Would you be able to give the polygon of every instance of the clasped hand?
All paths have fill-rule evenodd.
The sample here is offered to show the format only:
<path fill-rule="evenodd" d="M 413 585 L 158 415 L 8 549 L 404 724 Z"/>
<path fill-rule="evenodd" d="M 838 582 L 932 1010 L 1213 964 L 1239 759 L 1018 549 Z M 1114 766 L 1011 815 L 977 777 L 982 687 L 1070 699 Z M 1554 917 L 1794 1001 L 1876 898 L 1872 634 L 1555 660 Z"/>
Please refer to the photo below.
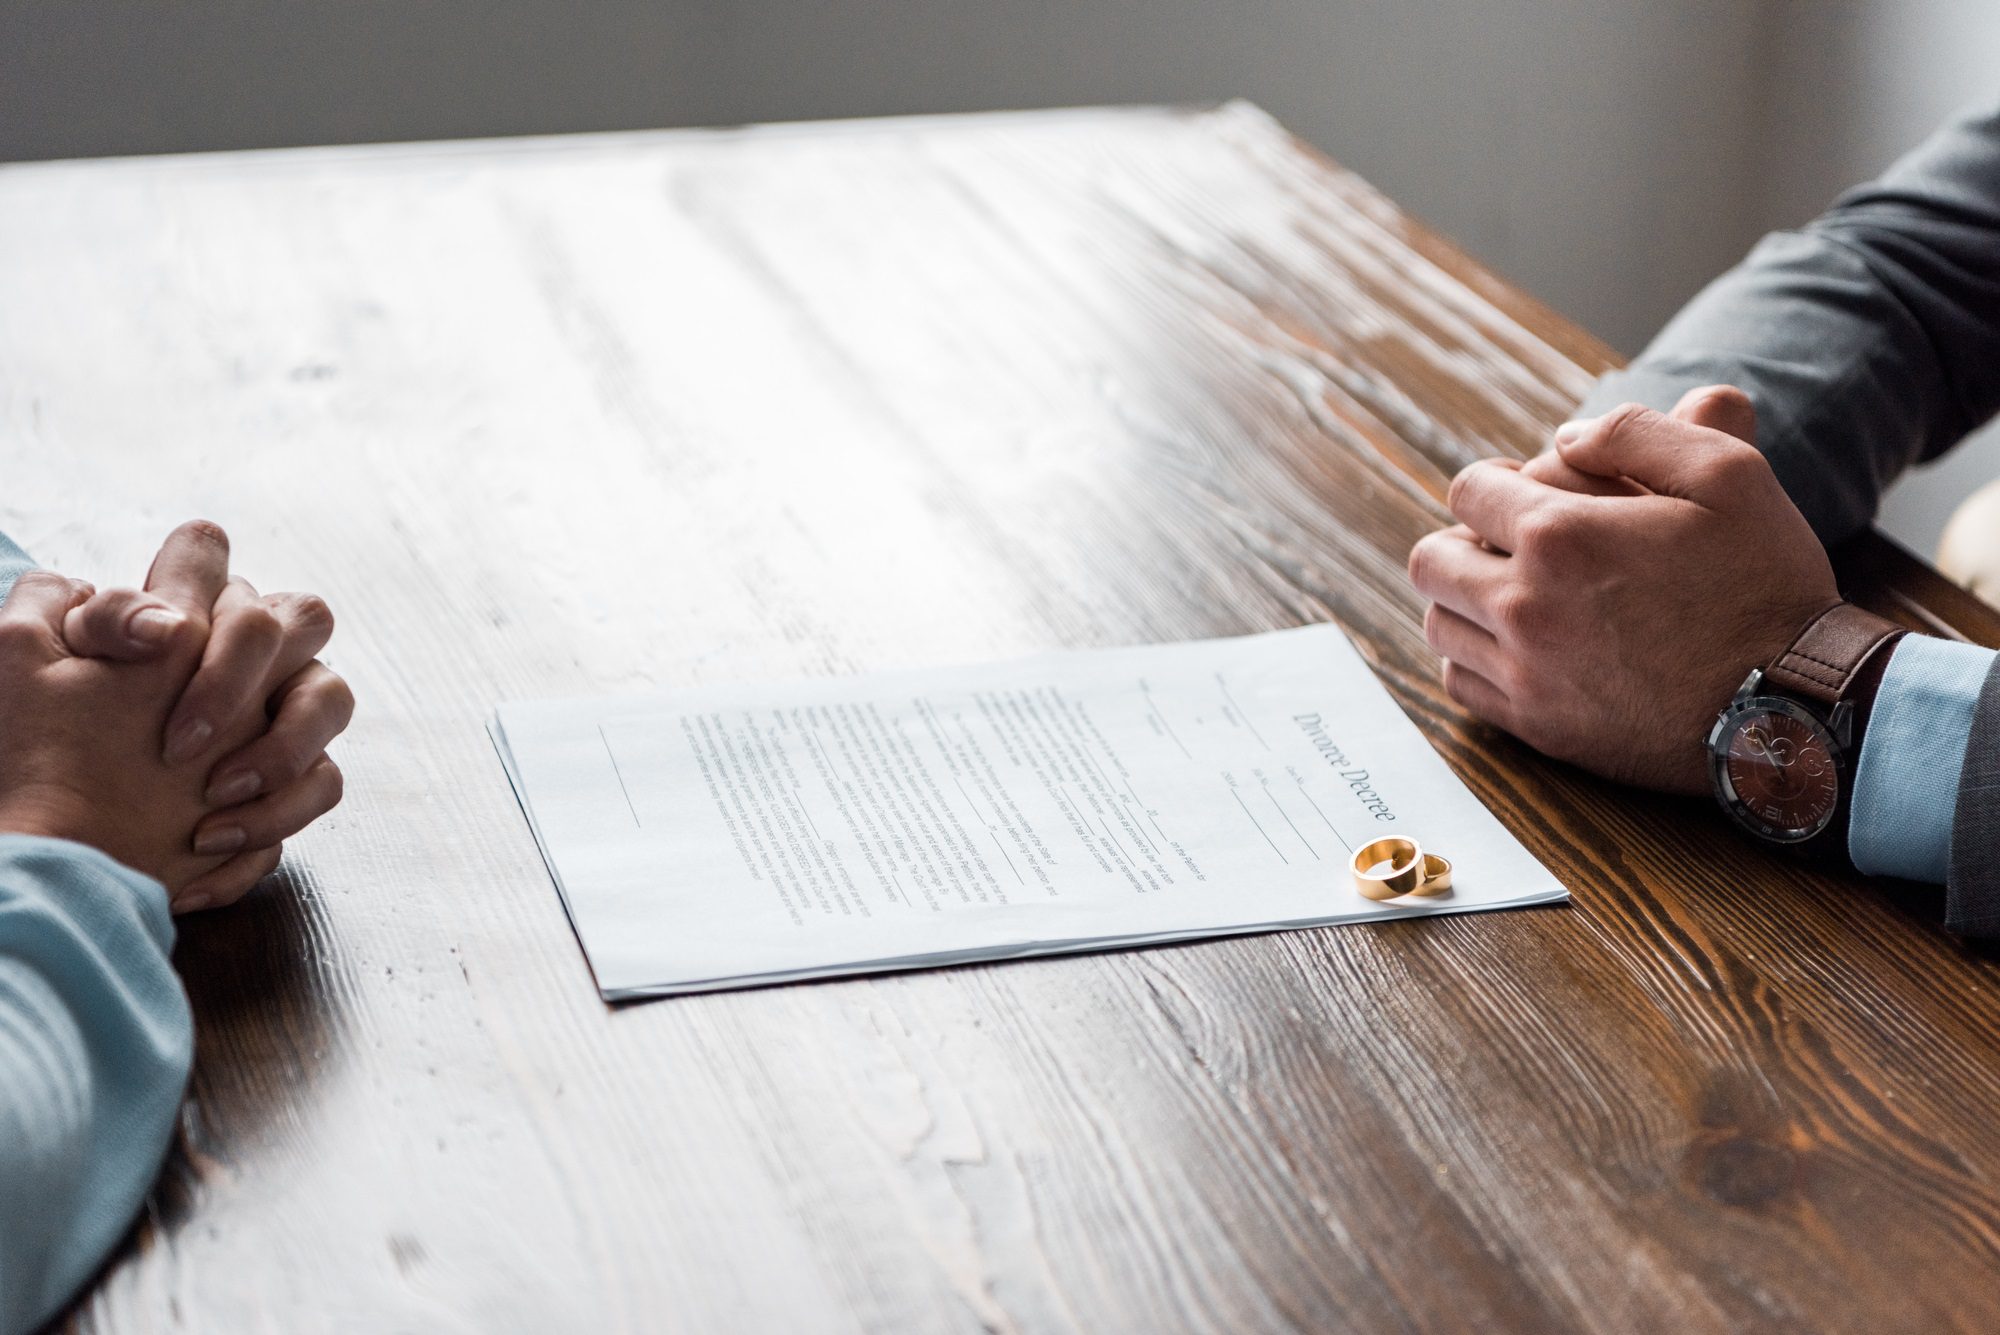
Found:
<path fill-rule="evenodd" d="M 279 864 L 283 841 L 332 808 L 340 799 L 343 778 L 324 748 L 347 726 L 355 701 L 345 682 L 315 658 L 331 637 L 334 619 L 323 600 L 307 594 L 263 595 L 229 571 L 229 541 L 219 527 L 198 521 L 178 527 L 162 546 L 141 589 L 105 590 L 44 570 L 24 574 L 0 609 L 0 832 L 60 837 L 89 845 L 164 883 L 177 913 L 234 902 Z"/>
<path fill-rule="evenodd" d="M 1453 481 L 1447 504 L 1460 523 L 1417 542 L 1408 563 L 1414 586 L 1432 602 L 1425 620 L 1426 639 L 1442 659 L 1444 688 L 1463 707 L 1547 753 L 1620 781 L 1686 794 L 1707 791 L 1704 734 L 1750 669 L 1773 661 L 1815 615 L 1840 600 L 1826 552 L 1754 444 L 1756 427 L 1751 401 L 1732 387 L 1693 390 L 1669 416 L 1632 405 L 1557 432 L 1556 449 L 1526 463 L 1492 459 L 1467 467 Z"/>

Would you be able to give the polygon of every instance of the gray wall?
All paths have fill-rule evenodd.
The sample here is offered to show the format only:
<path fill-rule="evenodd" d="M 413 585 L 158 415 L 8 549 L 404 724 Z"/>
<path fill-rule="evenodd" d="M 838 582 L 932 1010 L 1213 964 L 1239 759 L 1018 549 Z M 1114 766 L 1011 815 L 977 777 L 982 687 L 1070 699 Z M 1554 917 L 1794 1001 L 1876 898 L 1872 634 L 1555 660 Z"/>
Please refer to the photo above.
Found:
<path fill-rule="evenodd" d="M 320 0 L 0 0 L 0 159 L 537 132 L 1105 102 L 1252 98 L 1510 276 L 1628 350 L 1750 233 L 1753 147 L 1740 132 L 1752 115 L 1755 6 L 1739 0 L 734 0 Z"/>
<path fill-rule="evenodd" d="M 174 0 L 0 0 L 0 159 L 542 132 L 1106 102 L 1254 99 L 1504 273 L 1629 353 L 1710 274 L 1734 260 L 1763 229 L 1809 216 L 1844 184 L 1873 172 L 1956 103 L 2000 86 L 2000 5 L 1991 0 L 984 0 L 594 0 Z M 1929 547 L 1944 503 L 1965 486 L 1952 473 L 1899 490 L 1889 518 L 1914 545 Z M 1982 477 L 2000 473 L 1998 447 L 1953 465 Z"/>

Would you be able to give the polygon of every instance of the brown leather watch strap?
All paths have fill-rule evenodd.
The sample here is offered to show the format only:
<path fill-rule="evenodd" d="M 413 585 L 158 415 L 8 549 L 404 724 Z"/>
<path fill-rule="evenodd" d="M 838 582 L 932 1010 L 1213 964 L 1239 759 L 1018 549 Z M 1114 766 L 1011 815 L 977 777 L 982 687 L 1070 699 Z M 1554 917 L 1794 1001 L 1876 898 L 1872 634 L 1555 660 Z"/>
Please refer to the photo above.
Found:
<path fill-rule="evenodd" d="M 1844 601 L 1828 609 L 1809 623 L 1789 648 L 1765 673 L 1766 683 L 1777 690 L 1811 700 L 1829 708 L 1839 702 L 1874 655 L 1904 632 L 1902 627 Z"/>

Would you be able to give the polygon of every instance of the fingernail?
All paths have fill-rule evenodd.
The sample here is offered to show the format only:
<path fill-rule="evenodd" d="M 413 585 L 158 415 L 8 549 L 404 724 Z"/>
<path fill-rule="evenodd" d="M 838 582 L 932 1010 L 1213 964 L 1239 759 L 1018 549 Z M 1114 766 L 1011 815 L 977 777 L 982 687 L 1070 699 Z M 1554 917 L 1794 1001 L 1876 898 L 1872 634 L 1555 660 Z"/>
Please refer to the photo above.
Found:
<path fill-rule="evenodd" d="M 261 775 L 252 770 L 244 770 L 230 775 L 212 784 L 206 795 L 207 802 L 212 806 L 228 806 L 240 803 L 255 795 L 263 786 Z"/>
<path fill-rule="evenodd" d="M 247 841 L 247 833 L 239 826 L 221 826 L 206 831 L 198 835 L 194 843 L 194 849 L 198 854 L 211 855 L 230 853 L 240 849 Z"/>
<path fill-rule="evenodd" d="M 175 610 L 155 607 L 145 607 L 135 612 L 127 619 L 126 632 L 133 641 L 144 644 L 163 644 L 184 620 L 182 614 Z"/>
<path fill-rule="evenodd" d="M 205 895 L 194 895 L 177 902 L 173 906 L 175 913 L 189 913 L 201 911 L 209 907 L 212 901 Z"/>
<path fill-rule="evenodd" d="M 1597 419 L 1575 419 L 1566 422 L 1557 427 L 1554 433 L 1554 438 L 1557 442 L 1565 444 L 1572 443 L 1584 435 Z"/>
<path fill-rule="evenodd" d="M 193 720 L 181 725 L 169 740 L 164 759 L 169 764 L 175 764 L 190 759 L 201 752 L 214 732 L 212 726 L 204 720 Z"/>

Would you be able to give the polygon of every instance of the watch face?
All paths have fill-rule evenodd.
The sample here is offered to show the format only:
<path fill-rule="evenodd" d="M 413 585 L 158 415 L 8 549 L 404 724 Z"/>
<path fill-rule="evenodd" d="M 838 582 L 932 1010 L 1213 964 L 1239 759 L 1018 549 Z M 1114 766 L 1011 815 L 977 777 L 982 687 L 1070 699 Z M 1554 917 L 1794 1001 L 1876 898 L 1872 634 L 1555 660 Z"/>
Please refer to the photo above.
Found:
<path fill-rule="evenodd" d="M 1717 787 L 1726 809 L 1755 834 L 1780 842 L 1800 842 L 1817 834 L 1833 820 L 1841 793 L 1835 741 L 1825 725 L 1801 706 L 1780 697 L 1758 697 L 1745 702 L 1723 720 L 1712 755 Z"/>

